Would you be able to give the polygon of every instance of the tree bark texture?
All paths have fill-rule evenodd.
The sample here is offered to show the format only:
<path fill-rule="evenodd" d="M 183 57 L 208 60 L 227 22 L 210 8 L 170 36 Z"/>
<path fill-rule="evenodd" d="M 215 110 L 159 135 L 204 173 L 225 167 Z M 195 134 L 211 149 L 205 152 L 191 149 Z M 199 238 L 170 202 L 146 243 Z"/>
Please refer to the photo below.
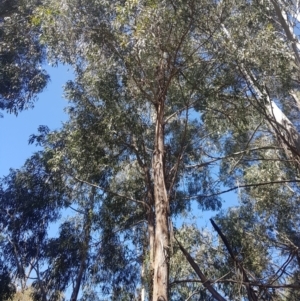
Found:
<path fill-rule="evenodd" d="M 155 222 L 154 213 L 151 208 L 148 214 L 148 234 L 149 252 L 150 270 L 148 276 L 148 280 L 150 280 L 149 286 L 149 290 L 148 294 L 149 300 L 152 300 L 153 296 L 153 285 L 154 265 L 154 251 L 155 231 Z"/>
<path fill-rule="evenodd" d="M 164 171 L 164 117 L 164 98 L 161 98 L 156 107 L 156 114 L 157 112 L 156 120 L 155 143 L 155 147 L 153 157 L 153 172 L 155 207 L 155 222 L 156 220 L 155 228 L 154 251 L 154 266 L 153 289 L 153 301 L 168 301 L 168 287 L 169 265 L 169 246 L 170 242 L 169 233 L 169 206 L 165 180 Z"/>

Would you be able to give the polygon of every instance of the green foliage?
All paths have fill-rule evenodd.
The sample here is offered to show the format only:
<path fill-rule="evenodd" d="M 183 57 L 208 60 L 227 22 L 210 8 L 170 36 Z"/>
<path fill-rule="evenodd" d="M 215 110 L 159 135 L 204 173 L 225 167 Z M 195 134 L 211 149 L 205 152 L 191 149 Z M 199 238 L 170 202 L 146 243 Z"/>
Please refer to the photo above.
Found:
<path fill-rule="evenodd" d="M 0 296 L 1 300 L 11 300 L 16 291 L 15 287 L 12 282 L 11 276 L 10 276 L 8 268 L 6 267 L 2 261 L 0 263 Z"/>
<path fill-rule="evenodd" d="M 33 12 L 40 3 L 39 1 L 31 1 L 13 0 L 11 1 L 2 1 L 0 5 L 0 79 L 1 83 L 0 88 L 0 109 L 15 113 L 31 106 L 38 93 L 41 92 L 48 82 L 49 78 L 45 70 L 41 69 L 45 58 L 45 48 L 40 44 L 39 39 L 40 32 L 38 27 L 31 20 Z"/>
<path fill-rule="evenodd" d="M 298 297 L 292 289 L 283 293 L 273 290 L 272 285 L 293 285 L 298 288 L 298 250 L 299 200 L 298 169 L 293 166 L 298 148 L 297 132 L 299 109 L 294 98 L 299 89 L 293 51 L 285 29 L 280 27 L 273 1 L 263 6 L 258 2 L 230 1 L 125 1 L 51 0 L 41 2 L 7 1 L 1 2 L 0 39 L 0 78 L 4 84 L 0 90 L 0 107 L 16 112 L 24 108 L 46 84 L 48 76 L 39 68 L 47 52 L 49 63 L 69 63 L 74 69 L 75 79 L 65 84 L 65 95 L 69 100 L 69 119 L 59 131 L 51 132 L 47 127 L 39 127 L 39 135 L 32 135 L 29 142 L 38 144 L 45 150 L 29 159 L 21 171 L 13 171 L 1 181 L 0 200 L 4 207 L 0 214 L 0 223 L 3 228 L 1 250 L 8 258 L 10 272 L 25 281 L 25 270 L 32 266 L 38 275 L 33 287 L 35 300 L 58 300 L 72 282 L 74 295 L 77 285 L 81 288 L 83 300 L 95 300 L 101 296 L 113 300 L 134 300 L 145 288 L 150 301 L 153 275 L 153 247 L 162 241 L 152 242 L 151 229 L 158 224 L 155 175 L 155 169 L 163 168 L 163 183 L 169 204 L 165 214 L 166 220 L 176 223 L 195 200 L 202 210 L 218 210 L 221 206 L 220 194 L 225 187 L 237 188 L 241 206 L 219 214 L 216 220 L 231 246 L 234 258 L 222 240 L 207 229 L 201 231 L 195 226 L 184 226 L 174 233 L 186 248 L 215 288 L 230 300 L 250 300 L 246 281 L 258 289 L 258 297 L 279 300 Z M 173 238 L 170 226 L 168 235 L 174 245 L 165 246 L 165 259 L 170 266 L 170 296 L 172 300 L 208 300 L 212 298 L 185 260 Z M 47 230 L 51 222 L 57 223 L 61 210 L 66 207 L 76 213 L 60 224 L 59 236 L 48 239 Z M 154 165 L 160 130 L 162 137 L 161 163 Z M 291 124 L 267 110 L 277 103 L 281 116 L 290 117 Z M 293 13 L 289 3 L 289 17 Z"/>
<path fill-rule="evenodd" d="M 64 188 L 62 178 L 57 174 L 51 172 L 45 161 L 49 159 L 46 154 L 44 158 L 41 153 L 37 153 L 30 158 L 21 170 L 11 170 L 9 175 L 1 179 L 0 196 L 2 207 L 0 218 L 3 239 L 1 242 L 1 259 L 5 258 L 5 262 L 9 268 L 10 275 L 12 275 L 20 282 L 21 289 L 25 289 L 29 274 L 26 272 L 34 270 L 39 274 L 39 267 L 44 263 L 43 250 L 47 242 L 47 238 L 48 226 L 59 218 L 60 214 L 60 210 L 64 207 L 68 198 L 67 192 Z"/>

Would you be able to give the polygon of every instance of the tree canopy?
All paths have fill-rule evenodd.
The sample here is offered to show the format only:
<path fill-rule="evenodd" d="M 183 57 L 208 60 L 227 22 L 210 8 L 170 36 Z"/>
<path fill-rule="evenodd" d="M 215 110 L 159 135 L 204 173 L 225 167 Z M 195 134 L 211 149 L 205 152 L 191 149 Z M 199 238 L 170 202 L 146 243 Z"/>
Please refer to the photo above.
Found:
<path fill-rule="evenodd" d="M 30 143 L 37 143 L 43 150 L 30 158 L 20 170 L 13 170 L 1 180 L 0 198 L 3 208 L 0 214 L 2 278 L 6 289 L 1 293 L 7 300 L 15 291 L 13 284 L 19 284 L 23 292 L 30 282 L 33 300 L 149 300 L 156 301 L 179 300 L 296 300 L 299 296 L 299 157 L 300 153 L 299 114 L 299 60 L 297 31 L 299 11 L 298 3 L 275 0 L 263 1 L 129 0 L 125 1 L 85 0 L 46 0 L 23 2 L 3 2 L 0 24 L 0 43 L 8 47 L 0 50 L 3 66 L 3 108 L 15 111 L 22 109 L 46 85 L 47 77 L 40 65 L 46 59 L 53 64 L 63 63 L 73 67 L 75 79 L 66 83 L 65 94 L 69 102 L 69 119 L 58 132 L 41 125 L 39 132 L 30 136 Z M 197 206 L 201 211 L 210 210 L 218 211 L 208 228 L 199 228 L 192 218 Z M 221 212 L 222 196 L 228 191 L 236 191 L 239 205 Z M 58 237 L 49 237 L 48 230 L 54 224 L 60 224 Z"/>
<path fill-rule="evenodd" d="M 45 49 L 39 38 L 41 33 L 39 28 L 35 23 L 33 12 L 41 3 L 41 1 L 3 0 L 0 4 L 0 97 L 0 109 L 15 113 L 31 106 L 37 95 L 47 84 L 49 77 L 46 72 L 42 67 L 46 54 Z"/>

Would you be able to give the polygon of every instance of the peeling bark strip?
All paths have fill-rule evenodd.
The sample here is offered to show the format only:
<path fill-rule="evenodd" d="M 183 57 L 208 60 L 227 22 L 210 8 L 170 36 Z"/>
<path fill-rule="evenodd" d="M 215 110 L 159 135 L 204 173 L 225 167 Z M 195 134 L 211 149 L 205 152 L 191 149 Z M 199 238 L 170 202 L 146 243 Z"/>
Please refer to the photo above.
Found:
<path fill-rule="evenodd" d="M 164 154 L 164 122 L 163 118 L 164 114 L 164 98 L 161 98 L 156 107 L 156 115 L 155 145 L 153 157 L 153 172 L 155 208 L 155 222 L 156 220 L 155 229 L 154 254 L 154 267 L 153 290 L 153 301 L 168 301 L 168 289 L 169 267 L 169 246 L 170 242 L 169 235 L 169 226 L 168 222 L 169 218 L 169 206 L 165 182 L 164 169 L 164 162 L 163 158 Z"/>

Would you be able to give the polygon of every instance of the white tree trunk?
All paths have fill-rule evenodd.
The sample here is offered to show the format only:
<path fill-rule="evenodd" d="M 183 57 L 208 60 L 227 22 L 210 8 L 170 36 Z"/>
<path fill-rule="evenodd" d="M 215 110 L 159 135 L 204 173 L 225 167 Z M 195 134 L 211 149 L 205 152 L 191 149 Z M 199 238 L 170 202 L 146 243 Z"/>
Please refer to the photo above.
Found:
<path fill-rule="evenodd" d="M 244 67 L 243 63 L 241 63 L 237 60 L 236 62 L 248 84 L 254 92 L 257 99 L 261 107 L 265 109 L 265 114 L 268 121 L 269 126 L 271 130 L 276 136 L 280 138 L 289 151 L 292 151 L 293 157 L 298 156 L 300 157 L 300 135 L 295 127 L 292 123 L 288 118 L 276 104 L 275 102 L 271 100 L 265 87 L 259 86 L 255 83 L 256 81 L 254 75 Z M 229 31 L 225 28 L 224 24 L 221 24 L 221 28 L 225 36 L 227 41 L 234 50 L 237 50 L 234 42 L 231 38 Z"/>
<path fill-rule="evenodd" d="M 283 10 L 283 7 L 286 7 L 281 1 L 277 0 L 271 0 L 271 1 L 273 5 L 277 16 L 277 20 L 273 20 L 276 22 L 278 20 L 284 30 L 287 39 L 291 44 L 295 59 L 296 64 L 300 67 L 299 45 L 299 41 L 297 37 L 294 33 L 294 32 L 293 28 L 288 19 L 287 13 Z M 296 12 L 297 16 L 295 17 L 298 17 L 298 12 Z"/>

